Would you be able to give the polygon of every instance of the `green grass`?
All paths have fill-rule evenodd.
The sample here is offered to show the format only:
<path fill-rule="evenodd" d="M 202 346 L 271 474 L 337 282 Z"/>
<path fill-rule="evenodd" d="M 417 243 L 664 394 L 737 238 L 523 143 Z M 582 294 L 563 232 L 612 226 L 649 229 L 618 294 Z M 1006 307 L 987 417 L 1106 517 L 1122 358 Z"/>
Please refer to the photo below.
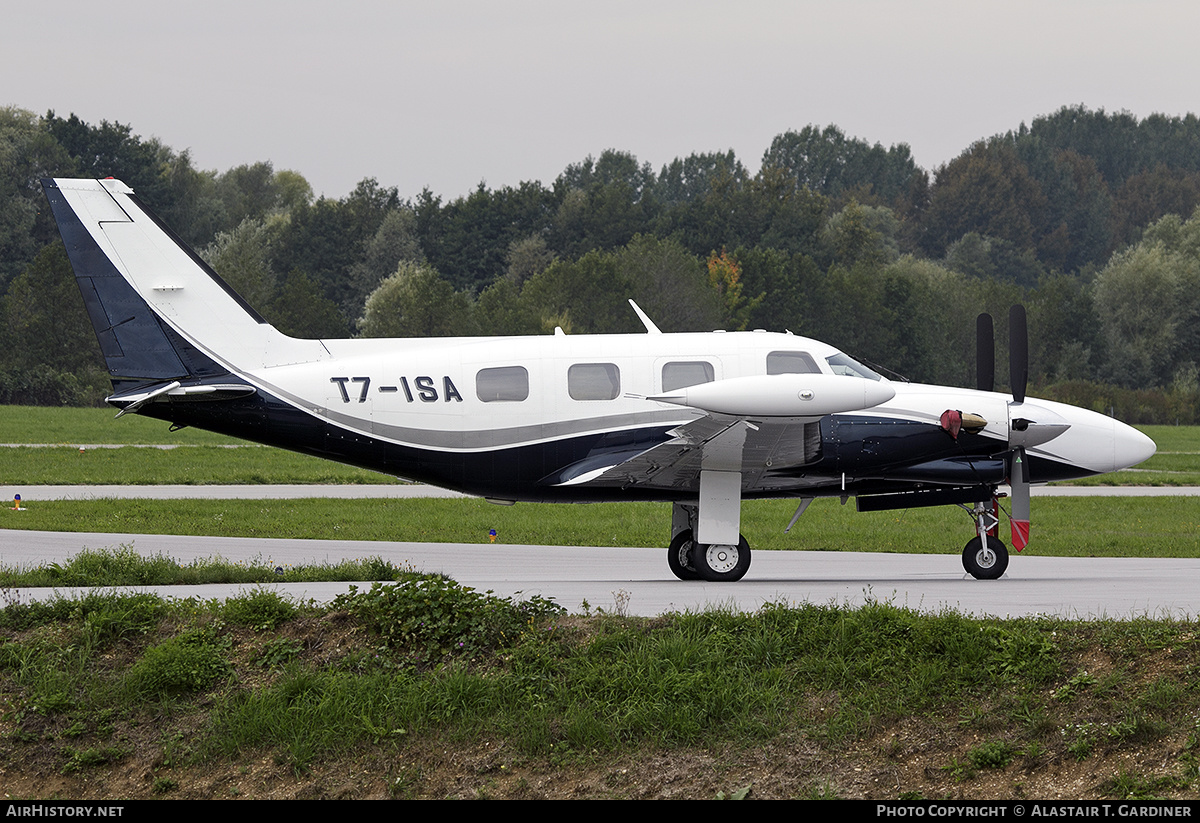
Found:
<path fill-rule="evenodd" d="M 115 420 L 116 409 L 108 408 L 41 407 L 0 405 L 0 443 L 27 443 L 71 445 L 77 447 L 82 444 L 174 444 L 207 445 L 241 444 L 245 441 L 193 428 L 185 428 L 172 432 L 169 423 L 135 414 L 126 415 Z"/>
<path fill-rule="evenodd" d="M 224 448 L 219 446 L 182 446 L 168 450 L 127 446 L 96 449 L 15 447 L 0 450 L 0 483 L 7 485 L 94 485 L 329 484 L 373 484 L 401 482 L 394 477 L 284 450 L 267 447 Z"/>
<path fill-rule="evenodd" d="M 1052 764 L 1088 761 L 1107 797 L 1139 792 L 1194 794 L 1200 693 L 1194 675 L 1198 652 L 1194 622 L 1161 620 L 1073 622 L 1055 618 L 978 619 L 951 612 L 924 614 L 875 600 L 861 607 L 768 604 L 754 615 L 712 610 L 637 620 L 614 615 L 570 619 L 549 601 L 496 598 L 437 576 L 408 575 L 399 583 L 351 592 L 326 608 L 260 593 L 240 605 L 241 620 L 218 604 L 114 594 L 0 609 L 0 689 L 6 695 L 7 733 L 0 768 L 86 774 L 95 786 L 131 767 L 154 770 L 156 780 L 141 779 L 137 792 L 160 793 L 188 783 L 192 771 L 238 784 L 239 764 L 272 761 L 310 784 L 325 763 L 362 774 L 374 764 L 429 761 L 428 745 L 456 760 L 459 753 L 490 751 L 484 776 L 502 777 L 508 763 L 527 773 L 570 771 L 575 786 L 580 769 L 616 775 L 641 751 L 703 750 L 739 791 L 752 785 L 737 764 L 757 748 L 773 762 L 802 739 L 807 763 L 826 762 L 811 790 L 830 797 L 849 789 L 860 762 L 921 758 L 927 780 L 936 784 L 939 768 L 958 785 L 1004 773 L 1001 791 Z M 439 796 L 446 783 L 426 784 L 416 769 L 394 783 L 404 796 Z M 1154 761 L 1151 773 L 1117 772 L 1127 763 Z M 608 796 L 625 796 L 619 781 Z M 472 755 L 467 770 L 485 762 Z M 1101 677 L 1088 672 L 1102 660 Z"/>
<path fill-rule="evenodd" d="M 498 507 L 477 499 L 356 500 L 305 499 L 278 501 L 240 500 L 153 500 L 25 501 L 26 512 L 0 509 L 0 528 L 57 531 L 214 535 L 219 536 L 486 543 L 489 529 L 497 529 L 500 542 L 509 544 L 660 547 L 667 543 L 671 509 L 668 504 L 624 503 L 578 505 L 532 504 Z M 1030 555 L 1192 557 L 1200 555 L 1200 506 L 1193 498 L 1116 498 L 1038 498 L 1033 501 L 1034 529 Z M 755 549 L 937 553 L 958 554 L 973 531 L 970 521 L 957 506 L 862 514 L 829 498 L 816 501 L 788 535 L 782 532 L 794 509 L 793 501 L 747 501 L 742 508 L 742 530 Z M 21 539 L 14 533 L 4 539 L 15 543 Z"/>
<path fill-rule="evenodd" d="M 165 555 L 143 556 L 131 545 L 123 544 L 99 549 L 84 549 L 64 561 L 46 563 L 33 568 L 19 568 L 0 565 L 0 588 L 95 587 L 270 583 L 395 580 L 409 571 L 379 557 L 330 563 L 317 563 L 298 566 L 280 565 L 260 556 L 244 561 L 235 561 L 212 557 L 181 563 Z"/>

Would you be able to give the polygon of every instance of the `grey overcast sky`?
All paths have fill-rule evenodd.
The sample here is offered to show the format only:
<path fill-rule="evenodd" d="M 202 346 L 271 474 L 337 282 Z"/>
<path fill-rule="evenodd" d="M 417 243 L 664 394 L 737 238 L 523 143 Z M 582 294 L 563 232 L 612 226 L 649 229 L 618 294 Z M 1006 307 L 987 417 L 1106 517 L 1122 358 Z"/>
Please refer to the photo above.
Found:
<path fill-rule="evenodd" d="M 611 148 L 630 152 L 654 168 L 694 152 L 733 150 L 752 172 L 775 135 L 810 124 L 836 124 L 849 135 L 885 145 L 908 143 L 918 164 L 932 171 L 973 143 L 1070 104 L 1135 114 L 1200 112 L 1200 4 L 1192 0 L 791 0 L 556 0 L 443 0 L 439 2 L 278 0 L 124 0 L 0 1 L 0 105 L 122 123 L 179 151 L 190 150 L 195 166 L 218 171 L 262 160 L 303 173 L 318 193 L 341 198 L 366 176 L 412 197 L 427 186 L 446 201 L 468 193 L 482 181 L 491 189 L 535 179 L 550 185 L 566 165 Z"/>

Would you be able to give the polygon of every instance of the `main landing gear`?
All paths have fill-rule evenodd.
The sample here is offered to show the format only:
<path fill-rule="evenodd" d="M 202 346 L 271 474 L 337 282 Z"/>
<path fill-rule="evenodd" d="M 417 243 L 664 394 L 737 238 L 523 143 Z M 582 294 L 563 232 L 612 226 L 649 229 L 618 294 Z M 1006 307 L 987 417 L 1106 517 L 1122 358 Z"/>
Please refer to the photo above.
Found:
<path fill-rule="evenodd" d="M 695 542 L 692 529 L 686 529 L 675 536 L 668 549 L 668 565 L 677 578 L 684 580 L 703 580 L 713 582 L 730 582 L 740 580 L 749 568 L 751 556 L 749 545 L 744 536 L 740 535 L 738 545 L 706 544 Z"/>
<path fill-rule="evenodd" d="M 969 511 L 976 526 L 977 536 L 967 543 L 963 551 L 962 559 L 965 571 L 977 579 L 999 579 L 1006 571 L 1009 560 L 1009 554 L 1006 545 L 994 534 L 999 523 L 997 498 L 993 497 L 990 503 L 986 501 L 976 502 Z"/>
<path fill-rule="evenodd" d="M 730 582 L 740 580 L 746 573 L 750 564 L 750 548 L 739 530 L 742 477 L 739 471 L 746 433 L 753 426 L 744 420 L 726 427 L 703 443 L 698 494 L 695 502 L 675 502 L 672 507 L 672 539 L 668 552 L 668 564 L 675 576 L 683 580 L 701 580 L 713 582 Z"/>

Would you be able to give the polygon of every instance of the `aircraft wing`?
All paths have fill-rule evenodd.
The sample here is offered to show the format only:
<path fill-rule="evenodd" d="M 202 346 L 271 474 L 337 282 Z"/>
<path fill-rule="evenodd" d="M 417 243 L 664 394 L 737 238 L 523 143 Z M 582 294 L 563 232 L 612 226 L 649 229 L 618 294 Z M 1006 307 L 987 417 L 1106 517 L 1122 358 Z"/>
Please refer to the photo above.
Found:
<path fill-rule="evenodd" d="M 613 454 L 613 463 L 582 471 L 561 481 L 558 485 L 582 485 L 625 488 L 638 487 L 661 489 L 697 489 L 699 484 L 700 473 L 715 452 L 723 452 L 742 474 L 742 492 L 795 487 L 795 479 L 778 476 L 779 470 L 793 468 L 815 462 L 820 458 L 821 440 L 819 422 L 799 420 L 751 422 L 738 418 L 703 416 L 670 430 L 670 439 L 634 455 Z"/>
<path fill-rule="evenodd" d="M 895 391 L 888 382 L 819 373 L 787 374 L 742 377 L 700 384 L 655 395 L 647 400 L 693 408 L 704 415 L 669 431 L 670 439 L 637 454 L 612 455 L 610 463 L 597 465 L 595 461 L 561 473 L 556 484 L 698 490 L 702 470 L 741 474 L 741 493 L 793 488 L 798 485 L 792 469 L 819 461 L 821 444 L 819 421 L 827 415 L 873 407 L 894 398 Z"/>

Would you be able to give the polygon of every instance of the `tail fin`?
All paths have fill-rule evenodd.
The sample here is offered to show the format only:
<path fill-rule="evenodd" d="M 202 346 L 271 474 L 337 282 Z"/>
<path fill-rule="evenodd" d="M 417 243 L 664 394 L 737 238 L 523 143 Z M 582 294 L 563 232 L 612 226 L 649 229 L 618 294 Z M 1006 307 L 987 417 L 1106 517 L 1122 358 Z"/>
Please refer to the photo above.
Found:
<path fill-rule="evenodd" d="M 328 355 L 319 341 L 287 338 L 270 325 L 136 198 L 131 189 L 117 180 L 43 179 L 43 183 L 117 394 L 173 381 L 206 381 L 282 362 L 294 363 L 320 359 Z"/>

